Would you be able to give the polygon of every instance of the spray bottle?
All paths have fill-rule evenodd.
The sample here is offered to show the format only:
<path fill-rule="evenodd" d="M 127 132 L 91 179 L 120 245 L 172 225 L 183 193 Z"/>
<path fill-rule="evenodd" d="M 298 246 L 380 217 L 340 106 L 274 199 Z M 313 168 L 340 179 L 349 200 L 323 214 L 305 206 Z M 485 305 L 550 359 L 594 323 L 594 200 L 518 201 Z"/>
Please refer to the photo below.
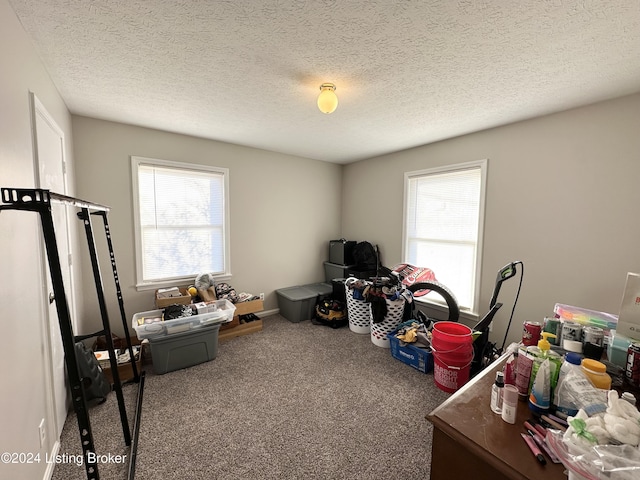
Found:
<path fill-rule="evenodd" d="M 531 410 L 537 413 L 544 413 L 548 412 L 551 404 L 552 394 L 554 388 L 557 382 L 559 371 L 562 361 L 561 357 L 554 352 L 550 352 L 550 343 L 547 338 L 556 336 L 549 332 L 542 332 L 542 338 L 538 343 L 537 353 L 532 366 L 529 401 L 529 406 Z"/>

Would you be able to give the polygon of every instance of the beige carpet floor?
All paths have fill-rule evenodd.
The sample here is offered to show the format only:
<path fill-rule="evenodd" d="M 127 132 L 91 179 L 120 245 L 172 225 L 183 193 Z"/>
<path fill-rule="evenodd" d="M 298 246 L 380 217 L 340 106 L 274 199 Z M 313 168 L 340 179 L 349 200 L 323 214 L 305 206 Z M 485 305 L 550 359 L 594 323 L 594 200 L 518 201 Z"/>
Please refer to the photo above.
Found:
<path fill-rule="evenodd" d="M 158 376 L 147 366 L 135 479 L 339 479 L 430 478 L 432 426 L 424 417 L 449 396 L 435 386 L 432 374 L 424 374 L 393 358 L 389 350 L 373 345 L 368 335 L 353 334 L 348 328 L 334 329 L 306 322 L 292 323 L 277 314 L 263 319 L 263 331 L 221 342 L 215 360 Z M 99 464 L 100 479 L 126 479 L 130 452 L 124 443 L 115 394 L 111 393 L 104 404 L 91 406 L 90 417 L 96 450 L 99 455 L 126 456 L 126 462 L 103 462 Z M 74 456 L 82 454 L 76 418 L 73 412 L 68 416 L 61 439 L 60 454 Z M 86 479 L 85 467 L 69 461 L 55 466 L 54 480 Z M 138 385 L 123 386 L 131 426 L 132 426 Z"/>

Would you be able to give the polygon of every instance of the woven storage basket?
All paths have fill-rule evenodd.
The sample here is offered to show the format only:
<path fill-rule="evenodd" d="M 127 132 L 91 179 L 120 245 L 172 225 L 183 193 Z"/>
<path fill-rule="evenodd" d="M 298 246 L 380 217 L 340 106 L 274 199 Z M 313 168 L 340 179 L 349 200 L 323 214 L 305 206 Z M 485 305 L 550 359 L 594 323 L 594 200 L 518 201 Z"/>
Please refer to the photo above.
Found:
<path fill-rule="evenodd" d="M 349 324 L 349 328 L 352 332 L 360 334 L 369 334 L 371 329 L 370 327 L 371 319 L 371 304 L 362 300 L 354 299 L 351 289 L 349 287 L 350 284 L 349 279 L 345 283 L 345 287 L 347 303 L 347 311 Z"/>
<path fill-rule="evenodd" d="M 390 343 L 387 335 L 397 329 L 399 324 L 402 322 L 405 303 L 404 297 L 397 300 L 393 300 L 385 299 L 387 307 L 387 314 L 382 322 L 376 323 L 373 322 L 373 315 L 370 315 L 371 341 L 377 346 L 385 348 L 390 348 Z"/>

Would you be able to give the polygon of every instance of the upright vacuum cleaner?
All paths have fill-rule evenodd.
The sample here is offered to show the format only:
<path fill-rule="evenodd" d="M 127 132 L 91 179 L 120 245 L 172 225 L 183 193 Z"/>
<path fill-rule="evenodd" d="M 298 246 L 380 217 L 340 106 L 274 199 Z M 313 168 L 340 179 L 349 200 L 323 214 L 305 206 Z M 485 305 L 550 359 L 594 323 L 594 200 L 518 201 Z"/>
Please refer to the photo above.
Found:
<path fill-rule="evenodd" d="M 490 302 L 489 311 L 472 329 L 474 333 L 475 339 L 473 343 L 474 351 L 474 357 L 472 362 L 470 375 L 473 376 L 478 373 L 499 356 L 503 352 L 509 330 L 521 288 L 523 278 L 524 266 L 521 261 L 515 261 L 508 264 L 501 268 L 498 272 L 494 289 Z M 508 324 L 501 347 L 498 349 L 496 344 L 489 342 L 489 328 L 496 313 L 504 304 L 496 302 L 502 283 L 516 275 L 516 265 L 521 265 L 520 281 L 511 312 Z"/>
<path fill-rule="evenodd" d="M 469 375 L 474 376 L 499 356 L 503 352 L 522 284 L 524 267 L 522 261 L 515 261 L 504 266 L 498 272 L 494 289 L 487 314 L 471 329 L 474 337 L 473 346 L 474 354 Z M 489 342 L 489 328 L 496 313 L 504 304 L 497 302 L 502 283 L 515 276 L 517 272 L 516 265 L 521 265 L 520 281 L 503 341 L 499 349 L 496 344 Z M 448 309 L 448 316 L 447 321 L 458 322 L 460 314 L 459 306 L 453 292 L 444 285 L 434 280 L 423 280 L 406 286 L 413 293 L 428 291 L 433 291 L 441 296 L 446 302 Z M 404 279 L 401 273 L 381 266 L 379 270 L 385 279 L 399 285 Z M 440 319 L 427 318 L 422 312 L 418 311 L 415 317 L 429 329 Z"/>

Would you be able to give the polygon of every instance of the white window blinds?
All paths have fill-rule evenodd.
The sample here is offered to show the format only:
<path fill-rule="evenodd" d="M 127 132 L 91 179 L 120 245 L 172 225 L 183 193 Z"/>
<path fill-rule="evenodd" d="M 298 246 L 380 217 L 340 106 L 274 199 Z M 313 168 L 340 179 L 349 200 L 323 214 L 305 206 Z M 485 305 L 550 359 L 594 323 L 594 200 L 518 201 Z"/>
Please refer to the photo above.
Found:
<path fill-rule="evenodd" d="M 193 279 L 199 273 L 206 272 L 219 275 L 226 274 L 228 265 L 226 240 L 227 236 L 226 180 L 227 174 L 226 169 L 212 169 L 197 166 L 176 164 L 133 157 L 135 174 L 137 179 L 137 217 L 138 283 L 142 284 L 187 278 Z"/>
<path fill-rule="evenodd" d="M 405 211 L 404 258 L 406 262 L 417 266 L 432 268 L 438 281 L 444 284 L 454 292 L 461 308 L 474 311 L 476 306 L 476 279 L 479 262 L 479 245 L 482 231 L 484 181 L 486 161 L 405 174 Z"/>

